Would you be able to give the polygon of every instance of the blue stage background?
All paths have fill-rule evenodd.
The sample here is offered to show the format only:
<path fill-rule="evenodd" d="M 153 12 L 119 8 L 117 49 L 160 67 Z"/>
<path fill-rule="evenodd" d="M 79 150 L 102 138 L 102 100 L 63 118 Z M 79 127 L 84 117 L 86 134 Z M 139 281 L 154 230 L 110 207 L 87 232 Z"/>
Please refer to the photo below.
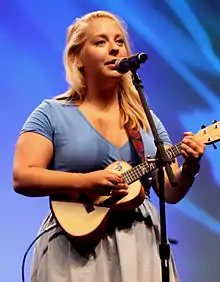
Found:
<path fill-rule="evenodd" d="M 62 55 L 65 44 L 65 36 L 67 27 L 74 19 L 94 10 L 106 9 L 120 15 L 126 21 L 135 52 L 147 52 L 150 58 L 140 71 L 140 75 L 143 81 L 147 98 L 151 107 L 164 123 L 174 144 L 180 141 L 184 131 L 190 130 L 196 133 L 202 124 L 210 125 L 213 119 L 220 120 L 220 102 L 219 98 L 220 84 L 220 16 L 220 1 L 194 0 L 190 1 L 176 0 L 129 0 L 98 0 L 83 0 L 79 1 L 67 0 L 9 0 L 0 2 L 0 84 L 2 104 L 0 114 L 0 126 L 1 130 L 0 149 L 1 164 L 0 169 L 0 193 L 1 197 L 0 214 L 0 282 L 10 282 L 21 281 L 21 261 L 28 246 L 35 237 L 39 227 L 48 210 L 48 199 L 44 198 L 37 199 L 25 198 L 14 193 L 12 186 L 12 169 L 14 148 L 20 130 L 25 120 L 31 112 L 43 99 L 52 97 L 66 90 L 65 74 L 62 62 Z M 220 272 L 220 212 L 219 208 L 220 186 L 219 150 L 208 147 L 202 162 L 201 172 L 193 187 L 185 199 L 174 206 L 167 205 L 167 227 L 169 237 L 177 239 L 179 243 L 172 247 L 180 277 L 182 282 L 219 282 Z M 31 252 L 26 262 L 26 282 L 28 277 L 31 258 Z M 152 193 L 153 200 L 158 206 L 158 199 Z"/>

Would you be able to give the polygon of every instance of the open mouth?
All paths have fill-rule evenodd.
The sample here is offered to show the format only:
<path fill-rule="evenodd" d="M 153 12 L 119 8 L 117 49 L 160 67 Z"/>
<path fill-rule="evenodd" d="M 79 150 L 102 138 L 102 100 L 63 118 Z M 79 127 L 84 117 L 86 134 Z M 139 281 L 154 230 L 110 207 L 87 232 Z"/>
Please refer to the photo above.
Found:
<path fill-rule="evenodd" d="M 114 59 L 105 63 L 103 64 L 108 65 L 115 65 L 116 59 Z"/>
<path fill-rule="evenodd" d="M 109 61 L 103 64 L 106 65 L 109 69 L 114 70 L 115 70 L 115 65 L 116 59 L 112 59 L 114 60 Z"/>

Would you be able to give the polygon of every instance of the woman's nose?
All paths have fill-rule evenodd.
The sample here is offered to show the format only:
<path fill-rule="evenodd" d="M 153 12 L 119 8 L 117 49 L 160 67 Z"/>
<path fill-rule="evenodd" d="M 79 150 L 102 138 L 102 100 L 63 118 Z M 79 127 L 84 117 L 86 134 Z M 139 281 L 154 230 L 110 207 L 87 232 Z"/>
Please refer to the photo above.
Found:
<path fill-rule="evenodd" d="M 110 48 L 109 54 L 111 55 L 115 55 L 114 56 L 118 54 L 119 52 L 119 45 L 118 47 L 116 43 L 115 43 L 111 45 Z"/>
<path fill-rule="evenodd" d="M 119 49 L 117 48 L 111 48 L 110 53 L 109 51 L 110 55 L 114 55 L 114 56 L 118 54 L 119 53 Z"/>

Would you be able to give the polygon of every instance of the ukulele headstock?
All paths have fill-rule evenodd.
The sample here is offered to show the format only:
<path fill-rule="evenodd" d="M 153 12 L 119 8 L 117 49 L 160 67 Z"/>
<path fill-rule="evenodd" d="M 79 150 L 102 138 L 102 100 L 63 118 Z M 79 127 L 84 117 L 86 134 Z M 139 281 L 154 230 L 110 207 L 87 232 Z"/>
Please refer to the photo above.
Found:
<path fill-rule="evenodd" d="M 195 133 L 196 138 L 203 142 L 204 144 L 209 145 L 213 145 L 216 150 L 217 147 L 213 144 L 215 143 L 219 141 L 220 141 L 220 122 L 218 121 L 213 121 L 212 125 L 207 126 L 203 125 L 202 124 L 201 129 L 196 135 Z"/>

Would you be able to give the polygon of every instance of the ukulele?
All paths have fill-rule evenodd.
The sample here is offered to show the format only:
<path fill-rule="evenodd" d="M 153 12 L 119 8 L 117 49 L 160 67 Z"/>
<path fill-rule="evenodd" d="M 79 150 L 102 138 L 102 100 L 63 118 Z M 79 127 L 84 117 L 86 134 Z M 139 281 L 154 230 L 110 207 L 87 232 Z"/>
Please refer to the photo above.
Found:
<path fill-rule="evenodd" d="M 99 241 L 105 233 L 109 216 L 112 211 L 131 210 L 142 204 L 145 198 L 145 191 L 140 181 L 142 177 L 157 168 L 157 163 L 156 159 L 147 159 L 143 162 L 135 167 L 132 167 L 124 161 L 119 161 L 112 163 L 110 166 L 106 167 L 117 171 L 122 175 L 124 180 L 129 186 L 127 195 L 120 196 L 110 195 L 106 196 L 90 195 L 87 193 L 81 193 L 76 196 L 50 196 L 50 207 L 53 214 L 61 228 L 74 240 L 74 239 L 79 242 L 86 242 Z M 194 137 L 208 145 L 213 144 L 214 148 L 217 148 L 214 144 L 220 140 L 220 122 L 215 122 L 206 128 L 202 128 Z M 181 154 L 181 142 L 167 149 L 166 152 L 172 161 Z"/>

